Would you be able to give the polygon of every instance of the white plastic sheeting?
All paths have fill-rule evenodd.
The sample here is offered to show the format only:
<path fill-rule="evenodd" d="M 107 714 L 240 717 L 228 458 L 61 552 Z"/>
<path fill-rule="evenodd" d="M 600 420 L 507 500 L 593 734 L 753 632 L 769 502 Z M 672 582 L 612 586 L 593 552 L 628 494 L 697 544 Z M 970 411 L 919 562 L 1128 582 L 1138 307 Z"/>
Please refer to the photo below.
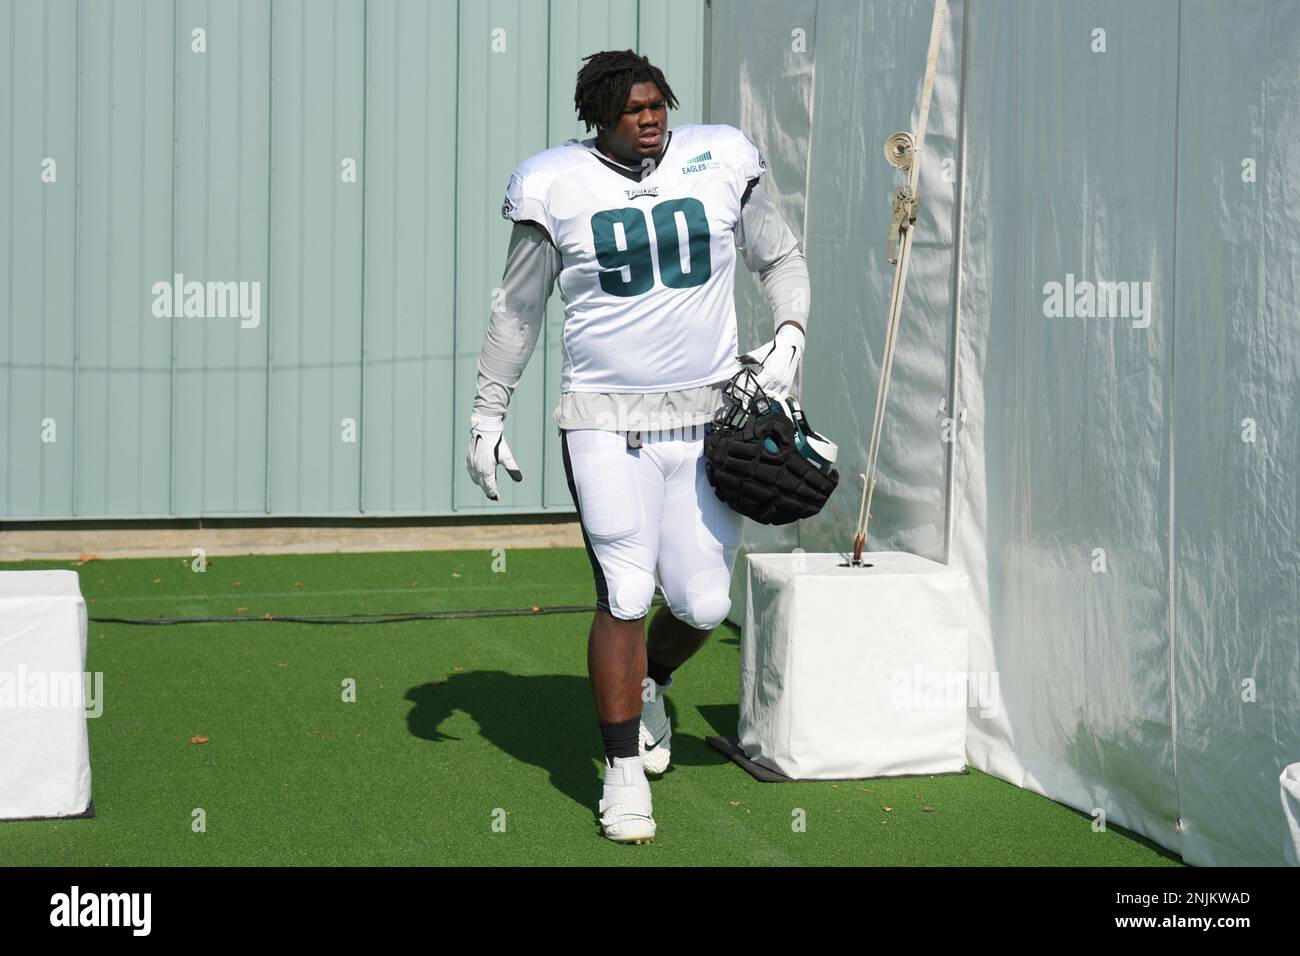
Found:
<path fill-rule="evenodd" d="M 0 820 L 81 815 L 88 810 L 91 797 L 91 773 L 89 761 L 84 675 L 87 633 L 87 609 L 74 571 L 0 571 Z"/>
<path fill-rule="evenodd" d="M 1300 192 L 1300 3 L 1145 3 L 953 2 L 920 177 L 921 207 L 880 456 L 870 550 L 900 550 L 951 563 L 971 578 L 971 672 L 998 674 L 1002 705 L 990 716 L 969 710 L 969 764 L 1149 837 L 1197 864 L 1276 864 L 1296 859 L 1278 779 L 1300 756 L 1300 426 Z M 928 2 L 713 2 L 712 119 L 747 129 L 768 158 L 778 205 L 804 242 L 814 289 L 801 396 L 814 426 L 840 444 L 841 486 L 822 515 L 792 531 L 747 526 L 746 551 L 849 549 L 883 341 L 891 268 L 884 259 L 890 194 L 897 179 L 880 152 L 886 135 L 913 124 L 932 8 Z M 768 313 L 742 278 L 742 341 L 756 340 Z M 736 575 L 733 608 L 743 610 L 743 575 Z"/>
<path fill-rule="evenodd" d="M 1291 865 L 1300 865 L 1300 762 L 1286 767 L 1279 779 L 1283 811 L 1287 824 L 1288 834 L 1283 846 L 1285 862 Z"/>

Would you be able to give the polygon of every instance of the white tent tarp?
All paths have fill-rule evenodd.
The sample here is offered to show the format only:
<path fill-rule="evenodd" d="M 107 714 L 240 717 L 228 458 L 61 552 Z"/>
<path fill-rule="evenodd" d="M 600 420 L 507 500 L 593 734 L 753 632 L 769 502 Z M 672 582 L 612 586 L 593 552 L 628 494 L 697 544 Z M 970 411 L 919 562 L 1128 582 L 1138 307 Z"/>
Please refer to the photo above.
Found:
<path fill-rule="evenodd" d="M 971 672 L 998 674 L 1002 705 L 992 718 L 970 711 L 967 754 L 970 765 L 1147 836 L 1197 864 L 1276 864 L 1295 860 L 1278 778 L 1300 758 L 1300 306 L 1296 266 L 1300 252 L 1300 3 L 1157 3 L 953 2 L 920 172 L 921 208 L 894 366 L 868 547 L 952 561 L 972 582 Z M 778 205 L 804 243 L 814 290 L 801 396 L 814 427 L 840 443 L 842 484 L 823 514 L 795 529 L 748 528 L 746 551 L 849 549 L 858 501 L 853 476 L 865 466 L 892 268 L 884 259 L 890 196 L 898 175 L 882 158 L 885 136 L 914 123 L 932 9 L 928 1 L 864 4 L 852 0 L 714 0 L 711 55 L 711 121 L 740 125 L 767 155 Z M 747 276 L 738 293 L 743 348 L 767 338 L 769 314 Z"/>

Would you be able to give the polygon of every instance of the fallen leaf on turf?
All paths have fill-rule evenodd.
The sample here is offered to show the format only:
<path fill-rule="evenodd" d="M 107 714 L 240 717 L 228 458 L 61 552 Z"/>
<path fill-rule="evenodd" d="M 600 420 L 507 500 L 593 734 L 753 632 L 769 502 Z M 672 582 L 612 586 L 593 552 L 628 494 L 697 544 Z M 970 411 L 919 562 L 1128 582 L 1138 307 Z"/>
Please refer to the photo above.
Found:
<path fill-rule="evenodd" d="M 241 586 L 241 582 L 239 581 L 233 581 L 232 584 L 233 587 L 239 587 Z"/>
<path fill-rule="evenodd" d="M 304 583 L 300 581 L 295 581 L 293 586 L 296 588 L 300 588 L 304 587 Z"/>
<path fill-rule="evenodd" d="M 459 666 L 455 666 L 452 668 L 453 672 L 459 672 L 463 671 L 463 667 Z"/>
<path fill-rule="evenodd" d="M 280 668 L 284 668 L 288 666 L 287 662 L 280 661 L 282 662 L 277 662 L 276 666 Z"/>
<path fill-rule="evenodd" d="M 210 738 L 206 737 L 196 736 L 192 736 L 189 741 L 194 744 L 205 744 L 209 742 Z"/>
<path fill-rule="evenodd" d="M 893 808 L 888 806 L 886 806 L 881 809 L 885 812 L 892 812 Z"/>
<path fill-rule="evenodd" d="M 462 575 L 453 571 L 451 576 L 459 578 Z"/>
<path fill-rule="evenodd" d="M 74 562 L 74 566 L 80 566 L 98 560 L 97 556 L 89 553 L 82 553 L 77 562 Z"/>
<path fill-rule="evenodd" d="M 238 609 L 237 607 L 237 612 L 247 612 L 249 608 L 245 607 L 239 607 Z"/>
<path fill-rule="evenodd" d="M 442 679 L 436 679 L 429 682 L 430 686 L 443 685 L 448 683 L 448 679 L 444 678 Z"/>
<path fill-rule="evenodd" d="M 928 805 L 921 808 L 923 812 L 936 812 L 937 808 Z"/>
<path fill-rule="evenodd" d="M 161 583 L 161 579 L 160 578 L 156 578 L 152 580 L 154 581 L 152 582 L 156 584 Z"/>
<path fill-rule="evenodd" d="M 740 801 L 738 800 L 733 800 L 729 802 L 733 806 L 738 806 L 740 805 Z"/>

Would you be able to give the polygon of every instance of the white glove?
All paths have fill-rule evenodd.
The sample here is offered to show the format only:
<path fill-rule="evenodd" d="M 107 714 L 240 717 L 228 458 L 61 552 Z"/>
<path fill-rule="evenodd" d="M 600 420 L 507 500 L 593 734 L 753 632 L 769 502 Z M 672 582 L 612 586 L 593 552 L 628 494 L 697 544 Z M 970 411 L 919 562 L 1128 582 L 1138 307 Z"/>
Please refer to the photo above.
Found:
<path fill-rule="evenodd" d="M 503 431 L 503 419 L 499 417 L 492 419 L 473 417 L 469 450 L 467 458 L 467 468 L 475 483 L 479 485 L 490 500 L 499 500 L 496 476 L 498 464 L 503 465 L 514 482 L 522 482 L 523 476 L 504 438 Z"/>
<path fill-rule="evenodd" d="M 773 340 L 738 358 L 744 364 L 761 364 L 761 368 L 755 371 L 759 386 L 766 393 L 774 398 L 783 398 L 788 394 L 793 384 L 804 346 L 804 332 L 796 325 L 789 324 L 781 326 Z"/>

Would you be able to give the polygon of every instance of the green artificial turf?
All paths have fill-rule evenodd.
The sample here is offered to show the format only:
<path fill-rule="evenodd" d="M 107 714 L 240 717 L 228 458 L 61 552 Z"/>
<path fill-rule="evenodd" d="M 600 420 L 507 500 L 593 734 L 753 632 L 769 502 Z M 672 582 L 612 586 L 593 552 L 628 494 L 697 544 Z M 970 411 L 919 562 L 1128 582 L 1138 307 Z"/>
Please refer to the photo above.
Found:
<path fill-rule="evenodd" d="M 95 819 L 0 822 L 0 863 L 12 865 L 478 865 L 805 864 L 894 865 L 1181 865 L 1174 854 L 1117 827 L 1095 834 L 1088 816 L 982 773 L 840 783 L 759 783 L 706 745 L 705 736 L 736 731 L 739 634 L 726 624 L 676 676 L 668 707 L 674 716 L 673 769 L 652 783 L 659 836 L 649 846 L 617 846 L 600 837 L 594 809 L 600 795 L 600 742 L 584 657 L 589 613 L 367 625 L 315 625 L 256 622 L 154 627 L 90 623 L 88 670 L 104 672 L 104 714 L 89 721 Z M 187 559 L 91 561 L 77 568 L 91 616 L 148 617 L 327 613 L 549 606 L 593 603 L 590 567 L 580 548 L 505 552 L 505 570 L 491 551 L 215 558 L 198 574 Z M 71 563 L 31 562 L 1 568 L 73 567 Z M 355 681 L 356 702 L 343 702 L 344 681 Z M 205 815 L 206 832 L 192 831 L 196 808 Z M 807 822 L 803 833 L 791 826 L 799 809 Z"/>

